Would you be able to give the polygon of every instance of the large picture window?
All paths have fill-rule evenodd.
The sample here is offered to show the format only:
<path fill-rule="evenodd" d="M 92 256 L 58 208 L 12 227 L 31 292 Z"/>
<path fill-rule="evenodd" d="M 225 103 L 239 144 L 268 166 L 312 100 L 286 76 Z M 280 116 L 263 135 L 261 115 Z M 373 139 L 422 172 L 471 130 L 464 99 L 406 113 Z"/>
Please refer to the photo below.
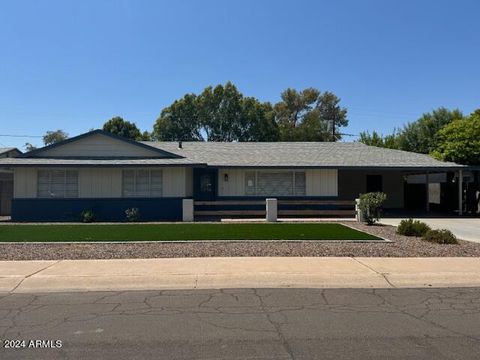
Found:
<path fill-rule="evenodd" d="M 306 196 L 306 185 L 305 172 L 287 171 L 259 171 L 255 172 L 245 172 L 245 195 L 250 196 Z"/>
<path fill-rule="evenodd" d="M 39 170 L 37 178 L 37 196 L 40 198 L 74 198 L 78 197 L 78 170 Z"/>
<path fill-rule="evenodd" d="M 137 169 L 139 170 L 123 170 L 122 177 L 122 197 L 162 197 L 162 187 L 163 183 L 162 178 L 162 170 Z"/>

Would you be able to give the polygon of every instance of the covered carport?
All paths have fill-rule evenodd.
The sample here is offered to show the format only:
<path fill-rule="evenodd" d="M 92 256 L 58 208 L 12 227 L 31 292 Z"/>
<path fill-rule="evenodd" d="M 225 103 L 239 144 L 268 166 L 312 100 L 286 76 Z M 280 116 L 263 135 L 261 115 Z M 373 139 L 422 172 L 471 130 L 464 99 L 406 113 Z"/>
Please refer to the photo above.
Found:
<path fill-rule="evenodd" d="M 473 189 L 472 179 L 472 174 L 466 167 L 451 171 L 437 170 L 429 169 L 428 171 L 407 173 L 405 177 L 405 209 L 408 211 L 418 212 L 452 214 L 463 215 L 468 212 L 471 213 L 471 207 L 467 206 L 469 189 Z"/>

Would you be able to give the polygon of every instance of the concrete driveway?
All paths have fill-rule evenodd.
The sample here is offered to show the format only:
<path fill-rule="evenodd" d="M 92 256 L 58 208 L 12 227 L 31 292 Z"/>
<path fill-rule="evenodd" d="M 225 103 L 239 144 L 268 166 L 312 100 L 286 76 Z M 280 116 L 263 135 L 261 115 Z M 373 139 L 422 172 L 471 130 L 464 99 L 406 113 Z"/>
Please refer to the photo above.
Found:
<path fill-rule="evenodd" d="M 480 218 L 414 218 L 426 223 L 432 228 L 437 229 L 447 229 L 451 231 L 459 238 L 461 239 L 480 243 Z M 381 220 L 381 223 L 388 225 L 398 226 L 398 225 L 403 218 L 386 218 Z"/>

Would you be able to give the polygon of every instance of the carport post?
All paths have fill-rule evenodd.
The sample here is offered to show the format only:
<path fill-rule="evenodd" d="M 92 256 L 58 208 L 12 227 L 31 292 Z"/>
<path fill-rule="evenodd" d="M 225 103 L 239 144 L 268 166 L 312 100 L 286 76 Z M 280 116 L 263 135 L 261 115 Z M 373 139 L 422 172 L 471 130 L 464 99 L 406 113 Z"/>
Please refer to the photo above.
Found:
<path fill-rule="evenodd" d="M 458 198 L 459 214 L 460 216 L 463 215 L 463 172 L 464 171 L 460 170 L 458 172 L 458 194 L 459 200 Z"/>
<path fill-rule="evenodd" d="M 426 211 L 429 212 L 430 210 L 430 202 L 429 185 L 429 173 L 427 170 L 426 175 Z"/>

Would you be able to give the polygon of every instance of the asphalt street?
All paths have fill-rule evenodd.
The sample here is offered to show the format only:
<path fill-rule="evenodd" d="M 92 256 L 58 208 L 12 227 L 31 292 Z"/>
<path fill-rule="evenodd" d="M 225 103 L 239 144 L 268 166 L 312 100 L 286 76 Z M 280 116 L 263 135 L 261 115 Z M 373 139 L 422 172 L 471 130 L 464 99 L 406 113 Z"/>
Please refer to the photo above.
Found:
<path fill-rule="evenodd" d="M 0 359 L 237 359 L 478 359 L 480 355 L 480 288 L 444 288 L 432 289 L 257 289 L 96 292 L 25 294 L 0 294 L 0 337 L 2 341 Z M 5 348 L 6 344 L 18 348 Z M 43 343 L 29 340 L 43 340 Z"/>

